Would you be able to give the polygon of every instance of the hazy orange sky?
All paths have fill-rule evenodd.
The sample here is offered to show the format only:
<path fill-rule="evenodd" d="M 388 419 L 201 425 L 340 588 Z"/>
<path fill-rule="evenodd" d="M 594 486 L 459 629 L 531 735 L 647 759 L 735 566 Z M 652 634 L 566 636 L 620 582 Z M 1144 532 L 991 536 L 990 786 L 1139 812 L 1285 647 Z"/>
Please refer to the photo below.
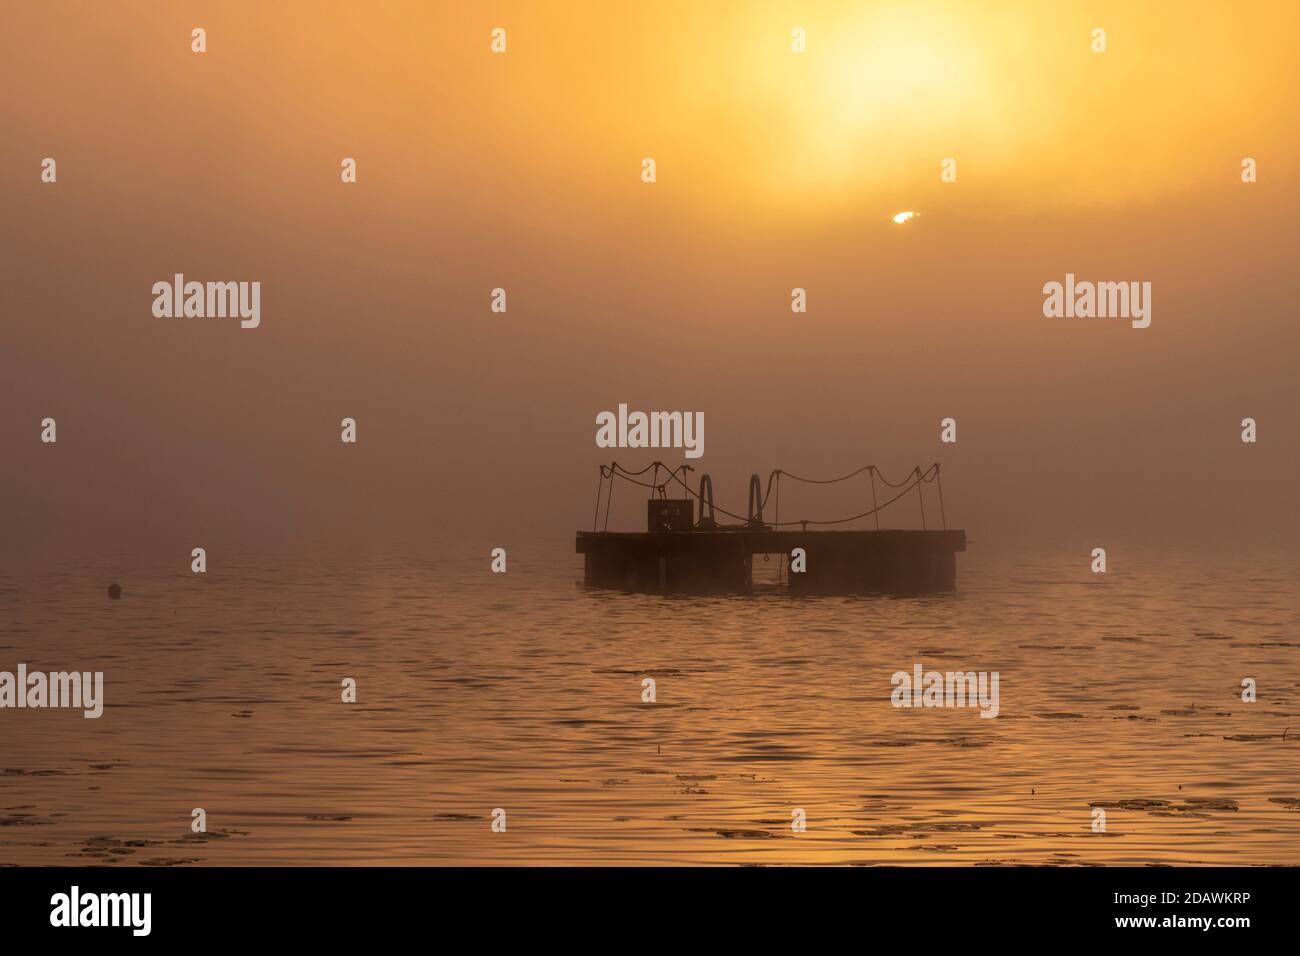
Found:
<path fill-rule="evenodd" d="M 372 3 L 8 4 L 0 31 L 3 315 L 0 324 L 0 482 L 5 548 L 21 552 L 330 539 L 428 543 L 568 534 L 590 525 L 596 481 L 595 413 L 618 406 L 705 412 L 706 457 L 720 505 L 741 510 L 749 472 L 779 468 L 827 476 L 873 461 L 892 476 L 940 460 L 949 519 L 982 544 L 1123 534 L 1155 542 L 1288 543 L 1300 529 L 1295 245 L 1299 7 L 1290 3 L 619 3 Z M 189 279 L 261 281 L 262 324 L 153 317 L 151 285 L 180 271 Z M 1065 277 L 1153 283 L 1153 324 L 1044 318 L 1041 287 Z M 641 493 L 622 488 L 615 516 L 638 528 Z M 338 441 L 343 416 L 358 420 L 358 445 Z M 939 444 L 939 421 L 957 419 L 958 444 Z M 1259 443 L 1239 441 L 1242 417 L 1258 419 Z M 807 288 L 808 313 L 790 313 L 791 288 Z M 340 183 L 342 157 L 357 158 L 358 183 Z M 39 442 L 43 417 L 58 420 L 57 445 Z M 508 313 L 489 312 L 490 289 L 508 291 Z M 1259 182 L 1241 183 L 1242 157 L 1257 159 Z M 58 160 L 58 183 L 40 182 L 42 158 Z M 207 29 L 207 53 L 190 52 L 191 28 Z M 641 183 L 641 158 L 656 158 L 658 182 Z M 490 52 L 490 30 L 507 29 L 507 53 Z M 958 160 L 957 183 L 939 182 L 944 157 Z M 791 53 L 791 29 L 807 30 L 807 53 Z M 638 468 L 654 454 L 622 450 L 617 459 Z M 1107 52 L 1090 51 L 1092 28 L 1106 29 Z M 901 208 L 922 212 L 904 227 L 888 221 Z"/>

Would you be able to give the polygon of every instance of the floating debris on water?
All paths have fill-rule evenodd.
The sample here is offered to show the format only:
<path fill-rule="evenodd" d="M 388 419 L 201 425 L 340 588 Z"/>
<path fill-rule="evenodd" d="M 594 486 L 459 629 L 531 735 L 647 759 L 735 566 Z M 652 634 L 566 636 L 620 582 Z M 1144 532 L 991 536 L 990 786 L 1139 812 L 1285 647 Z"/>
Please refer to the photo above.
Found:
<path fill-rule="evenodd" d="M 140 865 L 145 866 L 168 867 L 200 862 L 199 858 L 188 857 L 164 858 L 148 859 L 139 861 Z"/>
<path fill-rule="evenodd" d="M 17 826 L 31 826 L 48 825 L 50 821 L 36 818 L 35 814 L 27 813 L 10 813 L 12 814 L 0 815 L 0 827 Z"/>
<path fill-rule="evenodd" d="M 0 776 L 54 776 L 67 775 L 66 771 L 54 769 L 48 769 L 28 770 L 24 768 L 0 768 Z"/>
<path fill-rule="evenodd" d="M 1143 810 L 1171 807 L 1171 801 L 1150 799 L 1122 799 L 1115 801 L 1091 801 L 1089 807 L 1100 807 L 1108 809 Z"/>
<path fill-rule="evenodd" d="M 1206 817 L 1209 811 L 1238 811 L 1238 802 L 1228 798 L 1186 797 L 1180 806 L 1166 800 L 1144 799 L 1126 799 L 1115 801 L 1093 801 L 1088 804 L 1092 807 L 1145 811 L 1157 816 L 1192 817 Z"/>
<path fill-rule="evenodd" d="M 1184 801 L 1185 805 L 1191 809 L 1236 811 L 1239 809 L 1237 801 L 1227 798 L 1186 797 Z"/>
<path fill-rule="evenodd" d="M 725 838 L 732 839 L 738 838 L 749 839 L 762 839 L 773 838 L 778 835 L 770 830 L 715 828 L 687 828 L 689 832 L 714 833 Z"/>

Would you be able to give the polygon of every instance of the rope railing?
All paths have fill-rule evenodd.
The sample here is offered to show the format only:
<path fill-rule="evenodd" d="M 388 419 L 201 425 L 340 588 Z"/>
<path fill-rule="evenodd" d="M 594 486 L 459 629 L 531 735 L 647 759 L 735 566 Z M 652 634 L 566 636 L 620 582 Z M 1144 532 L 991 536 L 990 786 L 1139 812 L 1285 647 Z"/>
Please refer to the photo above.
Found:
<path fill-rule="evenodd" d="M 946 519 L 939 464 L 935 463 L 923 471 L 918 465 L 901 483 L 890 482 L 875 465 L 866 465 L 840 477 L 829 479 L 806 478 L 777 468 L 770 473 L 764 490 L 757 474 L 751 476 L 749 499 L 749 515 L 743 517 L 718 506 L 713 500 L 712 483 L 707 473 L 701 477 L 699 493 L 690 488 L 684 476 L 695 469 L 685 463 L 674 468 L 656 460 L 637 471 L 631 471 L 615 462 L 600 467 L 593 532 L 600 526 L 600 496 L 607 479 L 604 531 L 608 529 L 613 487 L 617 478 L 648 489 L 664 498 L 670 483 L 678 483 L 688 496 L 700 502 L 700 526 L 708 528 L 799 527 L 838 525 L 873 516 L 878 531 L 880 512 L 916 488 L 920 505 L 923 529 L 927 527 L 923 485 L 933 483 L 938 493 L 942 527 L 946 530 Z M 835 519 L 803 519 L 780 522 L 780 482 L 783 477 L 806 484 L 827 485 L 849 480 L 865 472 L 869 475 L 873 508 L 852 516 Z M 875 484 L 877 477 L 889 489 L 902 489 L 882 504 L 878 502 Z M 763 522 L 762 514 L 775 489 L 777 514 L 772 522 Z M 715 516 L 717 512 L 740 523 L 735 525 L 717 524 Z M 668 474 L 661 484 L 658 476 L 661 469 Z M 649 482 L 639 479 L 647 472 L 652 472 Z M 706 505 L 709 513 L 708 524 L 704 521 Z"/>

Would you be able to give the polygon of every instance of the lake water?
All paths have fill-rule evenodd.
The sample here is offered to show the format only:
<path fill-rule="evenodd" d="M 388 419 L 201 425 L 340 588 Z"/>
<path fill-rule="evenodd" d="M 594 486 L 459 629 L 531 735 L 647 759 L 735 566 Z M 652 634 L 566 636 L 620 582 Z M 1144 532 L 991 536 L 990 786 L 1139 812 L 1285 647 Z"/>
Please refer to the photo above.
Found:
<path fill-rule="evenodd" d="M 0 670 L 103 670 L 107 706 L 98 721 L 73 710 L 0 710 L 0 864 L 785 864 L 1300 864 L 1300 575 L 1294 559 L 1268 555 L 1213 560 L 1135 551 L 1093 576 L 1086 551 L 998 559 L 973 548 L 958 558 L 958 593 L 920 598 L 671 598 L 585 590 L 571 539 L 511 551 L 506 575 L 489 574 L 487 550 L 440 558 L 357 554 L 210 556 L 207 575 L 190 574 L 185 554 L 170 569 L 122 557 L 34 571 L 10 562 L 0 570 Z M 924 669 L 999 672 L 999 716 L 986 720 L 977 709 L 902 709 L 891 706 L 892 673 Z M 207 834 L 191 833 L 191 810 L 206 810 Z M 341 701 L 342 679 L 357 680 L 357 702 Z M 1258 701 L 1242 702 L 1242 679 L 1257 681 Z M 643 678 L 655 679 L 656 702 L 642 703 Z M 1094 804 L 1105 804 L 1105 832 L 1094 832 Z M 493 809 L 505 810 L 506 832 L 492 832 Z M 791 830 L 795 808 L 805 811 L 807 831 Z M 111 580 L 123 584 L 122 600 L 107 599 Z"/>

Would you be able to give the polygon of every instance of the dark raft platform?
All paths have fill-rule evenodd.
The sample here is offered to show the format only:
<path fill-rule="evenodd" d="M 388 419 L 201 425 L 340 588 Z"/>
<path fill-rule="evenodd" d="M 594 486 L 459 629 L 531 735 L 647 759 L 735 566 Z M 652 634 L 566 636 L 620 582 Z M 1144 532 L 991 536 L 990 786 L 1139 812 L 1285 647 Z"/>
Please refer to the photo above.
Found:
<path fill-rule="evenodd" d="M 784 531 L 762 528 L 694 529 L 687 531 L 659 532 L 577 532 L 576 552 L 584 555 L 584 580 L 588 586 L 656 593 L 717 594 L 747 594 L 752 592 L 752 559 L 755 554 L 783 555 L 787 560 L 795 547 L 806 552 L 806 571 L 786 574 L 791 595 L 871 593 L 910 594 L 950 591 L 956 587 L 956 553 L 966 549 L 966 534 L 961 530 Z"/>

